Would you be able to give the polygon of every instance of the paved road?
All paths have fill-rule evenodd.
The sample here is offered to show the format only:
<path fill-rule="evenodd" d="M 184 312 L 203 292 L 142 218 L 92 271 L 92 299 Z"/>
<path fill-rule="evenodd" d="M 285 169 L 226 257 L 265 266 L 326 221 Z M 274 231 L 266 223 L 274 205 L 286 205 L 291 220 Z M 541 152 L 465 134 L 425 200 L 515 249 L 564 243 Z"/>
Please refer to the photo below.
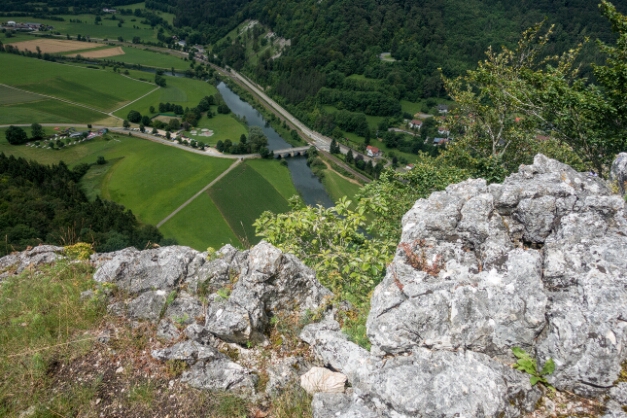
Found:
<path fill-rule="evenodd" d="M 183 209 L 203 193 L 206 191 L 219 181 L 227 174 L 238 165 L 240 164 L 242 160 L 237 160 L 226 170 L 222 173 L 215 179 L 202 189 L 180 206 L 176 209 L 170 214 L 156 225 L 158 229 L 159 228 Z"/>

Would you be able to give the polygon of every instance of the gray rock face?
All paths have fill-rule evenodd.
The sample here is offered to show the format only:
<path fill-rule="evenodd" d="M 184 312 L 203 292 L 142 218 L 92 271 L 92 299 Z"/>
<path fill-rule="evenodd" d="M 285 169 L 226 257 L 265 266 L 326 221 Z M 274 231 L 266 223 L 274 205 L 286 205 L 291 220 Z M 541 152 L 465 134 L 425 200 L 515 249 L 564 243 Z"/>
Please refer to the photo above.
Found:
<path fill-rule="evenodd" d="M 328 319 L 321 323 L 309 325 L 303 330 L 302 336 L 310 343 L 317 354 L 327 366 L 346 374 L 353 387 L 354 395 L 351 399 L 335 397 L 330 400 L 342 403 L 342 414 L 335 416 L 385 416 L 408 417 L 419 416 L 432 417 L 477 416 L 494 417 L 518 417 L 522 411 L 532 410 L 540 395 L 540 391 L 531 387 L 528 377 L 499 362 L 493 360 L 487 355 L 470 351 L 434 351 L 423 348 L 415 348 L 401 355 L 385 358 L 378 357 L 348 341 L 341 332 L 336 331 L 332 320 Z M 314 400 L 314 409 L 319 411 L 316 416 L 331 416 L 326 412 L 330 407 L 324 406 L 325 402 L 317 406 Z"/>
<path fill-rule="evenodd" d="M 618 187 L 620 191 L 621 195 L 625 195 L 627 187 L 627 153 L 619 153 L 611 166 L 610 175 L 610 181 L 614 182 Z"/>
<path fill-rule="evenodd" d="M 491 372 L 479 366 L 489 363 L 488 356 L 511 360 L 511 347 L 519 346 L 536 356 L 540 364 L 553 357 L 557 370 L 548 380 L 557 387 L 591 397 L 610 387 L 620 371 L 620 363 L 626 359 L 627 327 L 627 233 L 624 200 L 613 194 L 600 179 L 576 172 L 565 165 L 538 154 L 532 166 L 523 166 L 501 184 L 488 185 L 482 180 L 467 180 L 418 201 L 404 217 L 402 238 L 385 280 L 375 289 L 367 327 L 374 354 L 392 354 L 411 353 L 413 367 L 420 367 L 424 358 L 436 360 L 444 367 L 465 369 L 471 365 L 498 389 L 503 370 Z M 491 417 L 498 407 L 468 403 L 460 397 L 457 404 Z M 452 356 L 440 350 L 465 351 Z M 508 394 L 513 387 L 509 383 L 504 389 Z M 523 390 L 517 382 L 515 391 Z"/>
<path fill-rule="evenodd" d="M 19 274 L 27 268 L 34 267 L 45 264 L 49 264 L 60 258 L 64 252 L 64 248 L 50 245 L 40 245 L 32 249 L 15 254 L 11 254 L 0 258 L 0 281 L 12 274 Z"/>
<path fill-rule="evenodd" d="M 262 242 L 249 251 L 245 260 L 238 260 L 240 276 L 234 284 L 232 292 L 227 301 L 217 294 L 210 298 L 205 327 L 220 338 L 228 342 L 241 343 L 251 340 L 263 340 L 263 330 L 268 321 L 268 314 L 280 311 L 297 309 L 302 310 L 315 308 L 331 293 L 316 280 L 314 272 L 293 256 L 285 254 L 266 242 Z"/>
<path fill-rule="evenodd" d="M 198 389 L 219 390 L 230 390 L 249 394 L 254 392 L 254 387 L 257 377 L 249 370 L 231 361 L 223 354 L 212 347 L 203 345 L 193 341 L 186 341 L 162 350 L 155 350 L 151 353 L 154 358 L 163 361 L 174 360 L 185 361 L 190 367 L 187 371 L 183 372 L 181 380 Z"/>
<path fill-rule="evenodd" d="M 196 263 L 203 262 L 200 253 L 188 247 L 173 246 L 141 251 L 131 248 L 115 252 L 96 255 L 92 256 L 92 261 L 97 268 L 93 278 L 98 282 L 109 282 L 114 283 L 120 288 L 132 294 L 136 294 L 155 289 L 167 291 L 171 291 L 189 275 L 196 273 L 190 267 L 198 256 L 201 260 Z"/>
<path fill-rule="evenodd" d="M 248 342 L 265 340 L 264 331 L 270 316 L 285 311 L 315 309 L 331 293 L 316 280 L 313 272 L 293 256 L 284 254 L 270 244 L 263 242 L 248 251 L 240 252 L 230 246 L 223 247 L 208 261 L 206 253 L 200 253 L 186 247 L 166 247 L 143 251 L 132 248 L 112 253 L 94 255 L 91 260 L 97 269 L 94 278 L 97 282 L 115 283 L 129 298 L 109 304 L 109 312 L 135 320 L 146 320 L 157 324 L 156 337 L 163 342 L 181 341 L 168 348 L 153 351 L 152 356 L 160 361 L 177 360 L 186 362 L 189 366 L 180 379 L 196 388 L 214 390 L 232 390 L 245 395 L 254 395 L 257 372 L 233 362 L 214 347 L 223 347 L 223 341 L 243 344 Z M 298 378 L 301 358 L 289 357 L 273 363 L 268 371 L 269 382 L 266 390 L 268 394 L 276 394 L 282 387 Z M 232 289 L 229 296 L 226 289 Z"/>

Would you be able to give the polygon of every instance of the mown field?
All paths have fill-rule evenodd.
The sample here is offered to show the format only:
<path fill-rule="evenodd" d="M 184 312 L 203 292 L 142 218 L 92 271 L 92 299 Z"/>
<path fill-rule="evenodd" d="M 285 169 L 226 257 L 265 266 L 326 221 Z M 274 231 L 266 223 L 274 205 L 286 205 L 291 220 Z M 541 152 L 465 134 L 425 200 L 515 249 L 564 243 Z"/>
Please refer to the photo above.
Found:
<path fill-rule="evenodd" d="M 259 238 L 255 236 L 255 230 L 252 224 L 263 212 L 267 210 L 277 213 L 287 212 L 290 208 L 287 201 L 271 183 L 255 169 L 247 163 L 243 163 L 230 172 L 208 191 L 213 201 L 237 236 L 243 239 L 245 243 L 253 244 L 259 242 Z"/>
<path fill-rule="evenodd" d="M 39 93 L 86 105 L 104 112 L 110 112 L 147 93 L 156 87 L 110 72 L 55 63 L 9 54 L 0 54 L 0 83 L 20 88 L 30 92 Z"/>

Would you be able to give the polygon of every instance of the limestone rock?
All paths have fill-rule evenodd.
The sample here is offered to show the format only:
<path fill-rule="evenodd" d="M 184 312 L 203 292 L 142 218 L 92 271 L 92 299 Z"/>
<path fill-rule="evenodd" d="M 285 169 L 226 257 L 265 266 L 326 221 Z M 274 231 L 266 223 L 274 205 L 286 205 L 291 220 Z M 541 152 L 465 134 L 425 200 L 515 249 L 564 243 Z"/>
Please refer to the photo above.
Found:
<path fill-rule="evenodd" d="M 64 252 L 64 248 L 51 245 L 41 245 L 29 250 L 14 254 L 11 254 L 0 258 L 0 281 L 12 274 L 19 274 L 27 268 L 34 267 L 45 264 L 49 264 L 60 258 Z"/>
<path fill-rule="evenodd" d="M 284 311 L 314 309 L 320 305 L 331 293 L 316 280 L 314 272 L 293 256 L 285 253 L 263 241 L 248 251 L 247 257 L 238 261 L 240 274 L 227 301 L 220 295 L 214 295 L 209 298 L 210 303 L 207 311 L 205 327 L 221 339 L 234 343 L 244 343 L 252 340 L 263 341 L 262 333 L 268 321 L 268 314 Z M 232 260 L 238 260 L 237 254 Z"/>
<path fill-rule="evenodd" d="M 591 396 L 610 388 L 626 358 L 627 328 L 627 258 L 627 233 L 624 202 L 620 196 L 614 195 L 602 180 L 576 170 L 538 154 L 531 166 L 523 166 L 501 184 L 487 185 L 484 180 L 467 180 L 418 201 L 404 217 L 401 242 L 386 277 L 374 292 L 367 327 L 374 354 L 418 353 L 420 349 L 441 350 L 468 350 L 507 361 L 511 359 L 511 347 L 520 346 L 536 356 L 540 364 L 553 357 L 557 368 L 549 380 L 556 387 Z"/>
<path fill-rule="evenodd" d="M 627 153 L 624 152 L 617 155 L 616 159 L 612 163 L 610 171 L 610 181 L 615 183 L 618 187 L 621 195 L 625 195 L 627 187 Z"/>
<path fill-rule="evenodd" d="M 341 373 L 333 372 L 325 368 L 317 367 L 312 367 L 309 371 L 300 377 L 300 384 L 302 388 L 310 394 L 321 392 L 324 393 L 343 393 L 345 388 L 347 377 Z"/>
<path fill-rule="evenodd" d="M 196 265 L 193 269 L 189 269 L 193 261 L 197 263 L 204 262 L 196 259 L 200 253 L 188 247 L 176 246 L 169 246 L 149 250 L 139 251 L 134 248 L 128 248 L 120 251 L 92 256 L 91 261 L 97 268 L 93 278 L 98 282 L 109 282 L 114 283 L 120 288 L 132 294 L 136 294 L 155 289 L 169 291 L 175 289 L 177 285 L 186 279 L 189 274 L 193 274 L 197 269 Z"/>
<path fill-rule="evenodd" d="M 162 311 L 165 306 L 167 294 L 162 290 L 157 290 L 155 291 L 148 291 L 143 293 L 133 300 L 127 305 L 128 309 L 128 317 L 132 319 L 141 319 L 153 321 L 158 320 Z"/>

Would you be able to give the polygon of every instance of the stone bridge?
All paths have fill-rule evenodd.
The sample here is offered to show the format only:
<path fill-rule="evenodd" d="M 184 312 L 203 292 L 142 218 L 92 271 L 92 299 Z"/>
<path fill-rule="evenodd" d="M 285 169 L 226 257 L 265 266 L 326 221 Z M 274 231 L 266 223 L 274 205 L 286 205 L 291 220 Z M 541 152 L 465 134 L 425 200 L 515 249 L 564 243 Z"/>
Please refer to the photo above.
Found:
<path fill-rule="evenodd" d="M 283 158 L 299 156 L 305 156 L 310 146 L 304 146 L 302 147 L 297 147 L 278 150 L 273 151 L 275 158 Z"/>

